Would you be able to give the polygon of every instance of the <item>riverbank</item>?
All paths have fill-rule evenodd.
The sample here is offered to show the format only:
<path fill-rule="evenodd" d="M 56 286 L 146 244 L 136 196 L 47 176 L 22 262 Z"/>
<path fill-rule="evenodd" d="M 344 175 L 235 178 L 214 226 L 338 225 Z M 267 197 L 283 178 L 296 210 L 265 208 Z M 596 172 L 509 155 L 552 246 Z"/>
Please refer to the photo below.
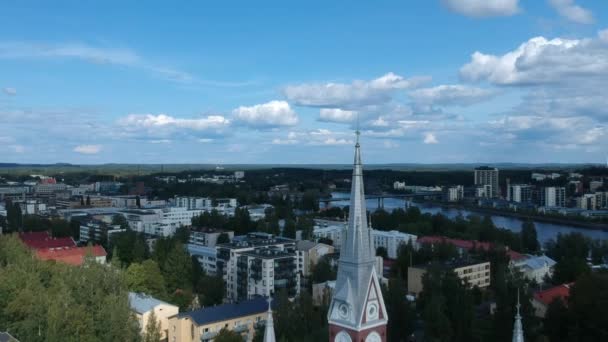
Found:
<path fill-rule="evenodd" d="M 426 201 L 419 204 L 427 204 L 435 206 L 439 206 L 459 210 L 468 210 L 466 211 L 482 214 L 486 214 L 509 217 L 525 220 L 530 220 L 547 223 L 572 226 L 580 228 L 595 230 L 600 230 L 608 233 L 608 225 L 602 223 L 586 222 L 578 220 L 573 220 L 566 218 L 562 218 L 539 215 L 532 215 L 528 213 L 521 213 L 491 208 L 487 208 L 474 206 L 469 206 L 462 204 L 448 204 L 440 202 L 433 202 Z"/>

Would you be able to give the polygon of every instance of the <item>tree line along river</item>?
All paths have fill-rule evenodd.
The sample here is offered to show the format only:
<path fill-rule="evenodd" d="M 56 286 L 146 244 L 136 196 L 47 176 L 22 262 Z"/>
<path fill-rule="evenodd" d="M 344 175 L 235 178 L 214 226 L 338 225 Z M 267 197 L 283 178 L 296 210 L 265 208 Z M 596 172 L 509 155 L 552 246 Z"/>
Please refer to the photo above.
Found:
<path fill-rule="evenodd" d="M 600 239 L 604 240 L 608 239 L 608 232 L 582 228 L 564 224 L 557 224 L 533 221 L 537 231 L 539 242 L 544 245 L 548 240 L 555 239 L 559 233 L 564 234 L 573 232 L 577 232 L 592 239 Z M 418 207 L 422 213 L 426 213 L 435 214 L 440 213 L 450 218 L 454 218 L 460 214 L 465 217 L 469 215 L 478 215 L 482 216 L 485 214 L 476 213 L 468 210 L 453 208 L 448 208 L 435 205 L 430 205 L 422 203 L 408 202 L 408 205 Z M 505 228 L 516 232 L 520 231 L 523 222 L 522 219 L 511 217 L 492 214 L 491 217 L 496 227 Z M 406 203 L 404 199 L 394 198 L 384 198 L 384 209 L 388 211 L 399 208 L 405 208 Z M 337 201 L 331 202 L 331 206 L 338 206 L 342 207 L 349 206 L 350 194 L 343 192 L 332 192 L 332 199 L 345 199 L 342 201 Z M 378 206 L 378 200 L 369 198 L 366 202 L 368 210 L 375 210 Z M 325 205 L 321 200 L 321 206 Z"/>

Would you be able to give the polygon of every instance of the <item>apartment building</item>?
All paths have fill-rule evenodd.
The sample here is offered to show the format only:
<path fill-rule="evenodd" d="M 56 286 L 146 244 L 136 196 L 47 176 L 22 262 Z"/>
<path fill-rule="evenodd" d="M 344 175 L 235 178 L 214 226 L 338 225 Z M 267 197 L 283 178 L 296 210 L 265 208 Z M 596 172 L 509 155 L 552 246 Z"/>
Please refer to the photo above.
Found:
<path fill-rule="evenodd" d="M 299 293 L 300 281 L 300 273 L 299 266 L 301 256 L 297 253 L 295 240 L 278 237 L 264 233 L 250 233 L 244 238 L 225 244 L 217 245 L 217 258 L 218 270 L 223 276 L 227 286 L 227 298 L 232 301 L 238 301 L 252 298 L 256 296 L 267 296 L 284 288 L 292 298 Z"/>
<path fill-rule="evenodd" d="M 417 240 L 417 236 L 415 235 L 400 232 L 395 230 L 389 231 L 382 231 L 373 229 L 371 233 L 374 242 L 374 246 L 377 250 L 377 248 L 382 247 L 386 249 L 388 258 L 392 259 L 396 259 L 398 255 L 399 249 L 402 245 L 406 245 L 411 242 L 415 247 Z"/>
<path fill-rule="evenodd" d="M 507 193 L 507 200 L 510 201 L 520 203 L 531 203 L 532 199 L 533 187 L 529 185 L 525 184 L 512 184 L 508 186 Z"/>
<path fill-rule="evenodd" d="M 464 186 L 460 185 L 455 186 L 443 187 L 443 200 L 447 202 L 458 202 L 464 199 Z"/>
<path fill-rule="evenodd" d="M 152 312 L 160 324 L 161 340 L 166 341 L 169 335 L 169 317 L 173 317 L 179 313 L 179 307 L 162 301 L 151 296 L 141 293 L 129 292 L 129 305 L 135 316 L 142 335 L 144 334 Z"/>
<path fill-rule="evenodd" d="M 298 266 L 300 270 L 302 276 L 307 277 L 311 276 L 312 269 L 318 262 L 325 255 L 334 253 L 335 247 L 322 243 L 305 240 L 301 240 L 296 242 L 296 246 L 297 250 L 300 255 L 299 262 Z"/>
<path fill-rule="evenodd" d="M 196 257 L 199 263 L 205 272 L 206 274 L 214 276 L 217 275 L 217 252 L 216 248 L 212 247 L 208 247 L 196 244 L 189 243 L 186 247 L 189 254 L 192 256 Z"/>
<path fill-rule="evenodd" d="M 402 244 L 406 244 L 411 240 L 414 245 L 417 240 L 417 236 L 396 231 L 385 231 L 374 229 L 370 230 L 376 248 L 381 247 L 385 247 L 389 258 L 394 259 L 397 257 L 399 248 Z M 339 251 L 343 237 L 343 233 L 346 226 L 346 222 L 325 220 L 315 220 L 315 225 L 313 229 L 313 235 L 315 239 L 325 238 L 333 241 L 333 246 Z"/>
<path fill-rule="evenodd" d="M 80 233 L 79 242 L 82 243 L 93 242 L 102 243 L 106 241 L 110 241 L 113 234 L 114 234 L 126 231 L 126 229 L 121 229 L 120 225 L 114 225 L 108 224 L 102 221 L 93 219 L 85 219 L 80 222 Z"/>
<path fill-rule="evenodd" d="M 202 246 L 209 247 L 215 247 L 220 236 L 220 235 L 225 234 L 231 242 L 234 237 L 234 231 L 222 230 L 220 229 L 206 228 L 199 231 L 192 231 L 190 234 L 190 239 L 189 243 Z"/>
<path fill-rule="evenodd" d="M 254 337 L 256 327 L 264 323 L 267 316 L 268 308 L 268 303 L 266 299 L 262 297 L 256 298 L 236 303 L 231 303 L 210 307 L 203 308 L 193 311 L 180 313 L 169 318 L 169 342 L 210 342 L 217 336 L 222 329 L 227 329 L 240 334 L 244 341 L 251 342 Z"/>
<path fill-rule="evenodd" d="M 479 167 L 474 170 L 474 184 L 477 186 L 489 186 L 489 190 L 485 193 L 485 197 L 491 198 L 495 198 L 499 197 L 500 193 L 499 184 L 499 171 L 497 168 L 483 167 Z"/>
<path fill-rule="evenodd" d="M 565 187 L 544 187 L 540 192 L 540 203 L 542 207 L 566 207 L 566 191 Z"/>
<path fill-rule="evenodd" d="M 457 261 L 434 265 L 437 267 L 452 271 L 469 286 L 472 287 L 476 286 L 482 288 L 489 286 L 491 277 L 490 274 L 490 262 L 483 262 L 463 260 L 459 260 Z M 432 265 L 419 265 L 408 268 L 408 292 L 417 295 L 424 290 L 422 281 L 423 277 Z"/>

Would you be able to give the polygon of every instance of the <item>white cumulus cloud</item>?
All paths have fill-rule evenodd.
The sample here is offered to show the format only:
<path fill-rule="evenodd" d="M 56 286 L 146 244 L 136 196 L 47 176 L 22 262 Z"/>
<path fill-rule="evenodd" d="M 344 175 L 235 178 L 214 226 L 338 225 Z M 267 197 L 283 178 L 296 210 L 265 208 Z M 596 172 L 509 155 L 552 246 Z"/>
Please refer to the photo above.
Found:
<path fill-rule="evenodd" d="M 495 96 L 498 93 L 492 89 L 486 89 L 463 85 L 440 85 L 435 87 L 418 89 L 409 93 L 410 98 L 417 103 L 427 105 L 450 105 L 467 106 L 488 100 Z"/>
<path fill-rule="evenodd" d="M 329 122 L 348 123 L 353 122 L 356 118 L 357 112 L 355 111 L 344 110 L 336 108 L 321 108 L 320 111 L 319 121 Z"/>
<path fill-rule="evenodd" d="M 456 13 L 471 17 L 478 17 L 511 16 L 519 12 L 519 0 L 442 0 L 442 2 L 447 8 Z"/>
<path fill-rule="evenodd" d="M 73 151 L 82 154 L 95 154 L 99 153 L 102 149 L 102 145 L 81 145 L 74 147 Z"/>
<path fill-rule="evenodd" d="M 259 104 L 252 106 L 241 106 L 233 111 L 234 119 L 252 127 L 268 127 L 291 126 L 296 125 L 299 120 L 297 114 L 286 101 L 272 101 L 263 104 Z"/>
<path fill-rule="evenodd" d="M 152 114 L 132 114 L 119 120 L 119 124 L 127 128 L 134 129 L 142 128 L 150 130 L 168 128 L 175 128 L 197 130 L 208 130 L 225 128 L 230 124 L 230 120 L 220 115 L 212 115 L 200 118 L 186 119 L 182 118 L 178 118 L 164 114 L 160 114 L 156 115 Z"/>
<path fill-rule="evenodd" d="M 463 79 L 470 81 L 487 81 L 501 85 L 549 83 L 569 80 L 575 77 L 603 77 L 608 74 L 608 46 L 600 43 L 599 39 L 572 39 L 556 38 L 549 40 L 543 37 L 535 37 L 522 44 L 516 49 L 500 56 L 481 53 L 477 51 L 471 56 L 471 62 L 463 66 L 460 70 L 460 74 Z"/>
<path fill-rule="evenodd" d="M 438 144 L 439 141 L 437 139 L 434 133 L 428 132 L 424 134 L 424 141 L 423 139 L 424 144 Z"/>
<path fill-rule="evenodd" d="M 301 106 L 321 107 L 346 109 L 369 105 L 381 104 L 390 100 L 393 92 L 400 89 L 409 89 L 417 87 L 429 81 L 429 77 L 415 77 L 407 79 L 402 76 L 390 72 L 380 77 L 369 81 L 356 80 L 351 83 L 312 83 L 295 85 L 291 85 L 284 88 L 284 94 L 289 101 Z"/>
<path fill-rule="evenodd" d="M 570 21 L 581 24 L 590 24 L 594 23 L 594 18 L 592 12 L 582 7 L 575 4 L 574 0 L 549 0 L 549 2 L 553 8 L 557 11 L 559 15 L 565 18 Z"/>

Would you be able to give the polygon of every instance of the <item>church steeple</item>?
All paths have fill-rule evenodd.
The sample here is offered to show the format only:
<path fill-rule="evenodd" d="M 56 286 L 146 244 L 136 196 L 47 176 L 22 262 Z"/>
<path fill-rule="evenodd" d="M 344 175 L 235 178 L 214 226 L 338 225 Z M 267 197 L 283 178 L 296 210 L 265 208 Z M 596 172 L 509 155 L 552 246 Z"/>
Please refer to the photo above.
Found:
<path fill-rule="evenodd" d="M 331 342 L 345 342 L 356 341 L 377 342 L 386 341 L 386 325 L 388 318 L 375 268 L 375 250 L 370 228 L 368 227 L 363 178 L 363 167 L 361 159 L 361 148 L 359 140 L 360 133 L 357 129 L 353 170 L 351 185 L 351 191 L 348 226 L 343 232 L 338 269 L 338 274 L 336 284 L 328 314 Z"/>
<path fill-rule="evenodd" d="M 276 342 L 273 320 L 271 304 L 272 299 L 270 296 L 268 299 L 268 307 L 266 323 L 265 327 L 264 336 L 263 342 Z"/>
<path fill-rule="evenodd" d="M 512 342 L 524 342 L 524 338 L 522 322 L 522 318 L 520 314 L 520 302 L 519 291 L 518 289 L 517 299 L 517 303 L 516 307 L 517 311 L 515 318 L 514 326 L 513 331 Z"/>

